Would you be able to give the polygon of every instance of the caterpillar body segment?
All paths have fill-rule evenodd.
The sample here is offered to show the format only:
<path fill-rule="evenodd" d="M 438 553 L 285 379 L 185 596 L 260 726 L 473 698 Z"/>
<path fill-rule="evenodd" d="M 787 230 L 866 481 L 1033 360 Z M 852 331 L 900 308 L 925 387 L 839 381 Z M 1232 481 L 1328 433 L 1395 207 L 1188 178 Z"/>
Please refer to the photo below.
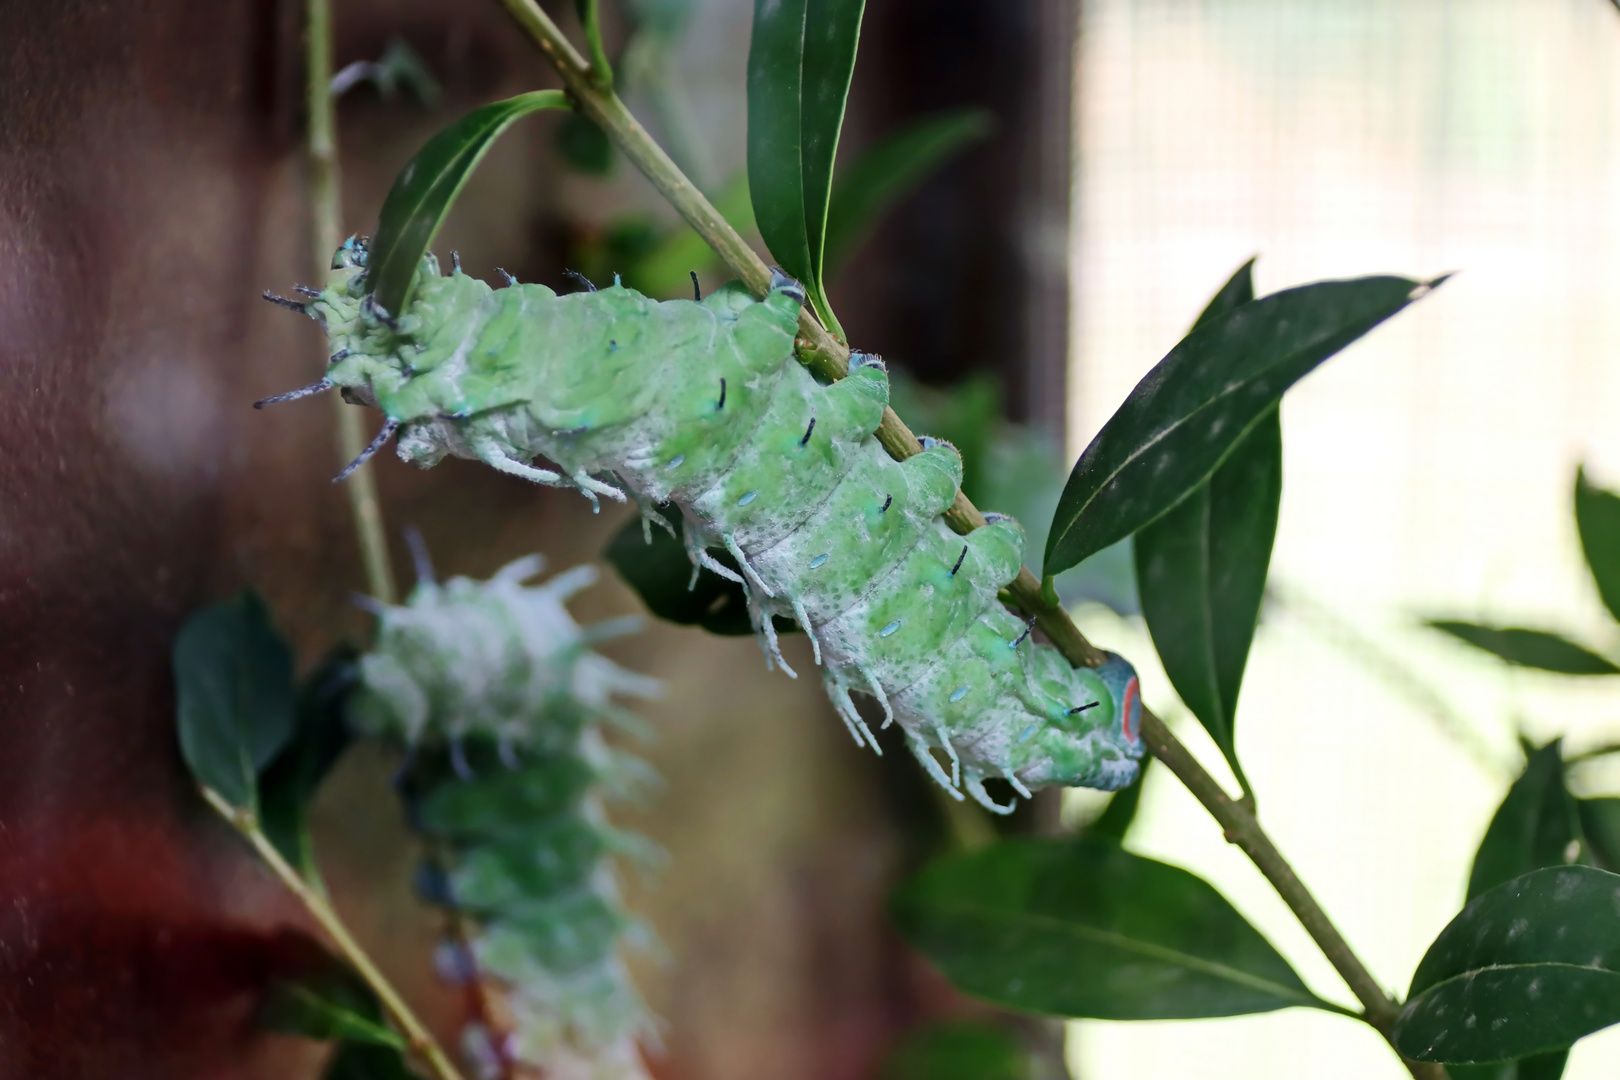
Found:
<path fill-rule="evenodd" d="M 757 301 L 734 282 L 700 301 L 657 302 L 619 286 L 562 296 L 539 284 L 492 288 L 457 271 L 442 277 L 430 255 L 419 271 L 414 300 L 396 321 L 367 306 L 363 246 L 341 248 L 328 287 L 309 307 L 326 327 L 336 356 L 325 377 L 400 423 L 399 455 L 426 467 L 448 454 L 479 459 L 539 481 L 632 498 L 644 509 L 673 501 L 683 513 L 692 562 L 741 579 L 768 656 L 780 662 L 771 617 L 796 620 L 808 631 L 834 704 L 857 739 L 875 745 L 848 696 L 859 691 L 878 700 L 886 723 L 898 722 L 925 768 L 955 794 L 1004 812 L 982 785 L 1001 778 L 1020 794 L 1052 784 L 1118 789 L 1133 780 L 1143 748 L 1136 728 L 1141 702 L 1130 666 L 1117 657 L 1095 670 L 1073 669 L 1050 647 L 1030 641 L 1028 626 L 1001 606 L 996 594 L 1019 573 L 1023 529 L 1008 517 L 961 537 L 942 520 L 961 480 L 961 458 L 948 444 L 926 440 L 924 452 L 898 463 L 873 438 L 887 402 L 887 376 L 880 361 L 855 353 L 846 379 L 824 386 L 793 358 L 793 344 L 803 292 L 779 274 L 767 298 Z M 706 552 L 729 551 L 740 572 L 734 575 Z M 553 471 L 528 464 L 539 455 L 556 464 Z"/>
<path fill-rule="evenodd" d="M 462 1034 L 472 1056 L 542 1066 L 548 1075 L 608 1080 L 646 1080 L 638 1045 L 654 1036 L 652 1023 L 619 953 L 638 927 L 620 906 L 612 855 L 646 855 L 649 843 L 610 825 L 603 803 L 646 787 L 649 768 L 604 740 L 603 729 L 629 719 L 616 698 L 654 696 L 659 684 L 620 667 L 589 649 L 600 628 L 577 626 L 564 603 L 596 578 L 594 567 L 577 567 L 534 587 L 523 583 L 542 568 L 537 556 L 513 563 L 488 580 L 421 581 L 403 606 L 373 605 L 379 621 L 375 647 L 361 659 L 362 683 L 349 712 L 360 729 L 399 740 L 408 748 L 399 784 L 410 802 L 412 824 L 448 855 L 448 865 L 424 874 L 428 899 L 453 907 L 474 927 L 465 945 L 447 940 L 440 950 L 441 969 L 451 980 L 484 979 L 499 983 L 510 1020 L 509 1038 L 470 1025 Z M 599 631 L 624 632 L 620 624 Z"/>

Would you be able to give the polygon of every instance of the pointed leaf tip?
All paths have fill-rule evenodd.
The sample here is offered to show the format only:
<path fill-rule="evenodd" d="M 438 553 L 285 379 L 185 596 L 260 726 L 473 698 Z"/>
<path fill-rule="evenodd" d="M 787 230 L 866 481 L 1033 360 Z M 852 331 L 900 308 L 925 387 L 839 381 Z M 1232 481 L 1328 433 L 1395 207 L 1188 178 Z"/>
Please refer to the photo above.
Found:
<path fill-rule="evenodd" d="M 1331 356 L 1410 304 L 1417 281 L 1396 277 L 1373 277 L 1351 280 L 1322 282 L 1280 292 L 1245 304 L 1195 329 L 1142 379 L 1075 464 L 1049 532 L 1043 572 L 1058 573 L 1148 524 L 1209 477 L 1237 444 L 1297 381 Z"/>
<path fill-rule="evenodd" d="M 396 317 L 404 311 L 419 267 L 443 221 L 466 182 L 494 141 L 516 120 L 538 110 L 570 107 L 564 91 L 549 90 L 527 93 L 476 108 L 433 136 L 401 170 L 385 199 L 367 262 L 367 274 L 376 305 Z"/>

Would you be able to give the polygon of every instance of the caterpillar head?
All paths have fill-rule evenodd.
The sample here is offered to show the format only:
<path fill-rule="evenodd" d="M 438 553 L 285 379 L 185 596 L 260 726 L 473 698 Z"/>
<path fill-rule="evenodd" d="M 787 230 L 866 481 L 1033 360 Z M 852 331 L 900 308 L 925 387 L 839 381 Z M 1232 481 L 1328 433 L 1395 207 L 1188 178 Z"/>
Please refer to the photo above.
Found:
<path fill-rule="evenodd" d="M 1081 699 L 1018 734 L 1013 753 L 1015 774 L 1032 787 L 1044 785 L 1083 786 L 1115 791 L 1134 780 L 1144 747 L 1140 737 L 1141 697 L 1136 671 L 1123 657 L 1109 653 L 1105 662 L 1095 669 L 1068 669 L 1059 683 L 1037 674 L 1049 694 L 1064 693 Z M 1058 655 L 1042 652 L 1058 665 L 1068 666 Z"/>

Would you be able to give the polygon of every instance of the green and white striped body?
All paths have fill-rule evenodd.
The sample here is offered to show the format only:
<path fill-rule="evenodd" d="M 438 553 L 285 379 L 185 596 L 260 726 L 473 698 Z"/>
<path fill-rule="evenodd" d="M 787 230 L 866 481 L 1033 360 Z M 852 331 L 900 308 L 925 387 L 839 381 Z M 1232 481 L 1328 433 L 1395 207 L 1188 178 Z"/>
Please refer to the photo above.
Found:
<path fill-rule="evenodd" d="M 404 606 L 375 605 L 379 623 L 375 647 L 361 660 L 362 686 L 350 705 L 350 717 L 361 730 L 401 740 L 409 749 L 400 781 L 414 827 L 431 839 L 447 863 L 441 875 L 431 864 L 423 871 L 427 898 L 456 909 L 472 926 L 469 958 L 458 940 L 443 944 L 440 968 L 452 980 L 493 979 L 500 984 L 512 1027 L 501 1044 L 475 1023 L 463 1032 L 473 1059 L 519 1061 L 542 1067 L 548 1076 L 581 1080 L 646 1080 L 637 1041 L 652 1034 L 651 1021 L 618 952 L 637 924 L 620 907 L 612 855 L 648 852 L 650 844 L 609 824 L 602 802 L 644 788 L 649 768 L 604 740 L 603 725 L 640 723 L 614 703 L 617 695 L 652 696 L 658 683 L 623 669 L 590 650 L 591 641 L 625 627 L 579 627 L 564 606 L 570 594 L 596 580 L 594 567 L 577 567 L 533 588 L 522 583 L 541 568 L 538 556 L 515 562 L 486 581 L 420 582 Z"/>
<path fill-rule="evenodd" d="M 327 379 L 399 423 L 399 456 L 426 466 L 454 453 L 545 483 L 577 486 L 588 496 L 632 497 L 650 518 L 652 505 L 673 502 L 684 514 L 692 562 L 735 578 L 708 550 L 728 551 L 742 571 L 752 615 L 770 657 L 782 662 L 770 616 L 796 620 L 810 635 L 832 700 L 857 740 L 877 746 L 850 699 L 852 690 L 870 694 L 903 729 L 916 756 L 946 788 L 1004 812 L 982 787 L 985 778 L 1005 778 L 1019 794 L 1053 784 L 1117 789 L 1133 780 L 1142 748 L 1136 728 L 1140 705 L 1134 672 L 1118 657 L 1096 670 L 1074 669 L 999 603 L 996 593 L 1016 576 L 1022 560 L 1023 529 L 1008 517 L 961 537 L 942 520 L 961 480 L 961 458 L 949 444 L 925 440 L 925 451 L 903 462 L 890 459 L 873 436 L 887 402 L 887 376 L 879 360 L 856 353 L 846 379 L 824 386 L 793 358 L 793 342 L 803 292 L 785 277 L 759 302 L 734 283 L 700 301 L 657 302 L 620 286 L 560 297 L 545 286 L 515 284 L 499 290 L 425 258 L 409 308 L 396 320 L 383 319 L 365 300 L 362 247 L 345 245 L 326 290 L 309 307 L 327 328 L 336 355 Z M 556 472 L 529 465 L 538 454 L 557 464 Z"/>

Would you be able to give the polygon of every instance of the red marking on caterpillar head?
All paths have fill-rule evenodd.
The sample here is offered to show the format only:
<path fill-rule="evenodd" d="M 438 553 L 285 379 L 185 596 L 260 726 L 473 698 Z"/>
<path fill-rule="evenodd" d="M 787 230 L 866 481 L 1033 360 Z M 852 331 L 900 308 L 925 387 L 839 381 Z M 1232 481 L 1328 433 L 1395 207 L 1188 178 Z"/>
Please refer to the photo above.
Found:
<path fill-rule="evenodd" d="M 1139 680 L 1133 676 L 1126 685 L 1122 707 L 1122 732 L 1126 738 L 1132 742 L 1138 741 L 1137 729 L 1140 713 Z"/>

